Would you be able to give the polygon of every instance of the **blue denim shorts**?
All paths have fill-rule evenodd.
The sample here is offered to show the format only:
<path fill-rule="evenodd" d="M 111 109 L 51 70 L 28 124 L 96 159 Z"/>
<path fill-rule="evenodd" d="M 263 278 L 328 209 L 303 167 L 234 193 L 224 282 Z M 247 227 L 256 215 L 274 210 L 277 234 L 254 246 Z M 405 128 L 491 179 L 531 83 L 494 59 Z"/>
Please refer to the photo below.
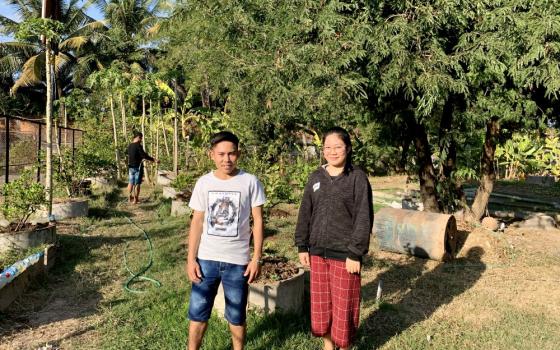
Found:
<path fill-rule="evenodd" d="M 225 297 L 225 317 L 228 322 L 233 325 L 241 325 L 245 324 L 248 292 L 248 277 L 243 276 L 246 269 L 246 265 L 240 265 L 216 261 L 198 259 L 202 275 L 201 282 L 192 284 L 188 315 L 190 320 L 200 322 L 207 322 L 210 317 L 214 301 L 220 282 L 222 283 Z"/>
<path fill-rule="evenodd" d="M 143 171 L 142 167 L 134 168 L 136 167 L 129 167 L 129 184 L 136 185 L 138 185 L 142 183 L 143 173 Z"/>

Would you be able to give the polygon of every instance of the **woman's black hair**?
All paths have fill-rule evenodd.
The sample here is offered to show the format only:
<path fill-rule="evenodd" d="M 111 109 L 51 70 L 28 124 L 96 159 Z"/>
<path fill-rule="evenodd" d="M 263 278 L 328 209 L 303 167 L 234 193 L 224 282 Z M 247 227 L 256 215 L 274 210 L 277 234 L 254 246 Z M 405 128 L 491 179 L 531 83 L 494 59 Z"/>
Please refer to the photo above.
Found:
<path fill-rule="evenodd" d="M 350 135 L 346 129 L 336 126 L 331 128 L 324 132 L 322 140 L 323 146 L 327 137 L 328 136 L 334 134 L 338 136 L 344 143 L 346 147 L 347 153 L 344 171 L 346 173 L 353 169 L 352 162 L 352 145 Z"/>
<path fill-rule="evenodd" d="M 210 143 L 210 148 L 212 149 L 217 144 L 221 142 L 226 141 L 232 142 L 237 150 L 239 146 L 239 140 L 237 136 L 231 132 L 227 131 L 221 131 L 217 133 L 216 133 L 211 136 Z"/>

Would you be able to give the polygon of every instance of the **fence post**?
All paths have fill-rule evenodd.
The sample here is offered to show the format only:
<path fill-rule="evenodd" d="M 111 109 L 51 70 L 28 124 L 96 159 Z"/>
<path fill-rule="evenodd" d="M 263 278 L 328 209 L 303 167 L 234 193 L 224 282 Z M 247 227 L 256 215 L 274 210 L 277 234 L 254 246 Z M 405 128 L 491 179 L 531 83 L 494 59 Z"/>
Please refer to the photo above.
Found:
<path fill-rule="evenodd" d="M 5 150 L 6 154 L 5 161 L 5 183 L 9 183 L 9 164 L 10 144 L 10 119 L 7 115 L 6 118 L 5 139 Z"/>
<path fill-rule="evenodd" d="M 38 133 L 37 156 L 37 161 L 38 165 L 37 170 L 37 182 L 41 183 L 40 175 L 41 177 L 41 162 L 40 155 L 41 157 L 41 152 L 42 134 L 41 136 L 42 130 L 42 124 L 40 123 L 38 123 Z"/>
<path fill-rule="evenodd" d="M 74 162 L 75 156 L 75 129 L 72 129 L 72 158 Z"/>

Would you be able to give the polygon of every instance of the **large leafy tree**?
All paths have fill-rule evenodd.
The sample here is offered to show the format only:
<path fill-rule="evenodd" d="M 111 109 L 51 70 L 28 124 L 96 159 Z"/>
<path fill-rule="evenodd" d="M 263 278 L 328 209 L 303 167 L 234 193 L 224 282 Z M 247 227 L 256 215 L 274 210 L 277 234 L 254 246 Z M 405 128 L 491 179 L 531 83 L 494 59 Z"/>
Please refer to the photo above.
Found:
<path fill-rule="evenodd" d="M 426 210 L 435 211 L 454 209 L 454 204 L 443 198 L 454 194 L 445 185 L 453 185 L 458 157 L 472 140 L 478 140 L 481 149 L 480 186 L 471 211 L 473 219 L 478 220 L 483 214 L 494 182 L 493 153 L 500 136 L 501 124 L 512 130 L 533 121 L 538 112 L 532 97 L 515 78 L 515 71 L 523 51 L 516 34 L 521 32 L 514 24 L 529 5 L 519 7 L 512 2 L 458 1 L 437 0 L 433 1 L 402 1 L 380 2 L 372 12 L 375 43 L 370 46 L 369 69 L 371 80 L 370 96 L 379 102 L 372 106 L 381 112 L 377 116 L 392 126 L 401 125 L 416 148 L 416 161 L 421 187 L 421 194 Z M 434 168 L 433 159 L 438 160 L 438 170 Z"/>
<path fill-rule="evenodd" d="M 179 7 L 166 28 L 168 35 L 162 38 L 167 52 L 166 65 L 180 64 L 187 79 L 187 84 L 200 92 L 200 105 L 206 108 L 217 108 L 226 111 L 234 121 L 232 127 L 242 134 L 246 142 L 257 146 L 272 160 L 294 139 L 294 131 L 303 127 L 318 129 L 342 120 L 357 119 L 363 111 L 359 100 L 365 98 L 363 87 L 366 79 L 357 68 L 359 62 L 365 55 L 365 40 L 368 35 L 367 13 L 360 5 L 339 1 L 224 1 L 191 1 Z"/>

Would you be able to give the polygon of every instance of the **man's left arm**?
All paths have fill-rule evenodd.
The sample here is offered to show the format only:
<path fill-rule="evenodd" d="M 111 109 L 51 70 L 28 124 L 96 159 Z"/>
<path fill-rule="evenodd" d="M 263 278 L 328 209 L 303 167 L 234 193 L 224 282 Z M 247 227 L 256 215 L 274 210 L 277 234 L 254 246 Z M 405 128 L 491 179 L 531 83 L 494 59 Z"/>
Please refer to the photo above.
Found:
<path fill-rule="evenodd" d="M 252 208 L 253 226 L 252 232 L 253 238 L 253 256 L 246 269 L 244 276 L 249 276 L 248 283 L 252 282 L 257 277 L 260 272 L 260 262 L 262 255 L 262 249 L 264 237 L 263 206 L 257 206 Z"/>
<path fill-rule="evenodd" d="M 140 146 L 140 152 L 141 158 L 146 160 L 154 162 L 159 162 L 156 159 L 147 154 L 141 145 Z"/>

